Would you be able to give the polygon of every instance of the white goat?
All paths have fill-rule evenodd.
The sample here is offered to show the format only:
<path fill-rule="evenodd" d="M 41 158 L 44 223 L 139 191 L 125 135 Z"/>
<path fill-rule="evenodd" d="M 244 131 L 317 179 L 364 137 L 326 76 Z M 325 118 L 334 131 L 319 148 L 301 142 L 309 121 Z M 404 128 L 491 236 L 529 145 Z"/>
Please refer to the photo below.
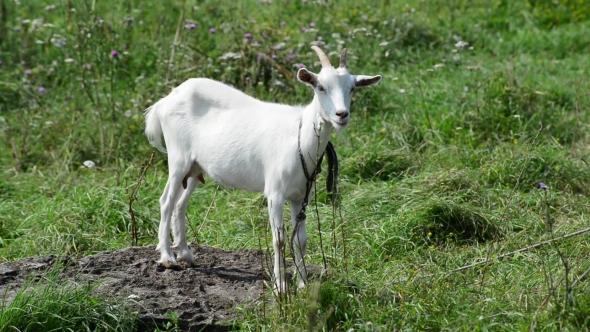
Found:
<path fill-rule="evenodd" d="M 299 152 L 299 147 L 304 159 L 308 174 L 313 174 L 319 156 L 324 153 L 330 137 L 331 129 L 342 130 L 350 123 L 349 108 L 354 88 L 377 85 L 381 80 L 381 76 L 350 75 L 346 67 L 346 48 L 342 51 L 339 68 L 332 67 L 328 58 L 320 48 L 313 46 L 321 61 L 322 69 L 317 75 L 302 67 L 297 74 L 297 79 L 314 89 L 314 100 L 307 106 L 291 106 L 260 101 L 222 83 L 204 78 L 189 79 L 145 111 L 146 135 L 153 146 L 166 153 L 161 141 L 163 134 L 168 154 L 169 178 L 160 200 L 161 208 L 158 250 L 161 254 L 159 263 L 168 268 L 177 264 L 177 259 L 191 265 L 195 262 L 186 240 L 185 213 L 190 196 L 200 182 L 204 183 L 203 174 L 226 186 L 254 192 L 263 192 L 268 200 L 268 208 L 273 238 L 275 290 L 279 292 L 285 291 L 284 256 L 285 237 L 283 223 L 283 209 L 287 199 L 291 204 L 291 215 L 296 239 L 295 266 L 301 267 L 306 250 L 307 237 L 304 219 L 297 223 L 296 216 L 302 209 L 307 182 Z M 306 284 L 307 276 L 305 268 L 297 268 L 297 286 L 302 287 Z M 175 246 L 178 251 L 176 260 L 171 250 L 170 239 L 171 220 Z"/>

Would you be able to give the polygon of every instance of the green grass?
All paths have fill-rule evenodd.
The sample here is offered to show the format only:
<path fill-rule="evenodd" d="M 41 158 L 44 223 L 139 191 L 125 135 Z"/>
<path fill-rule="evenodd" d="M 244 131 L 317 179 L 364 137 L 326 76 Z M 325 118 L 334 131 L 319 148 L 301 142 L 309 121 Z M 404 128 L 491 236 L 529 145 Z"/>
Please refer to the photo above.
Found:
<path fill-rule="evenodd" d="M 86 284 L 66 283 L 60 282 L 59 267 L 55 267 L 48 275 L 40 278 L 36 281 L 32 278 L 27 282 L 23 289 L 10 304 L 0 308 L 0 329 L 6 331 L 135 331 L 135 315 L 127 309 L 121 299 L 113 299 L 101 298 L 91 295 L 92 290 L 95 285 Z"/>
<path fill-rule="evenodd" d="M 342 213 L 334 212 L 324 189 L 324 172 L 318 182 L 317 203 L 325 255 L 333 274 L 314 291 L 300 293 L 287 304 L 243 311 L 238 329 L 264 331 L 318 329 L 328 331 L 455 330 L 590 330 L 590 283 L 581 277 L 590 267 L 590 242 L 585 234 L 456 273 L 444 272 L 590 226 L 589 114 L 590 100 L 590 4 L 587 0 L 471 1 L 347 1 L 204 1 L 67 1 L 46 9 L 50 2 L 38 1 L 6 2 L 7 13 L 0 25 L 0 262 L 51 253 L 79 256 L 131 245 L 128 198 L 152 149 L 143 134 L 142 111 L 187 78 L 201 76 L 219 79 L 263 100 L 302 104 L 309 101 L 312 93 L 293 78 L 299 62 L 317 72 L 318 58 L 308 46 L 318 40 L 334 62 L 342 44 L 349 49 L 349 66 L 352 73 L 384 75 L 381 85 L 355 95 L 346 142 L 334 134 L 333 138 L 341 163 Z M 192 197 L 188 212 L 190 240 L 226 249 L 255 248 L 269 236 L 264 196 L 223 189 L 209 181 Z M 158 199 L 167 178 L 166 157 L 158 153 L 134 202 L 140 245 L 155 243 L 159 213 Z M 322 265 L 314 202 L 310 209 L 308 262 Z M 93 170 L 80 167 L 85 160 L 95 160 L 99 168 Z M 228 51 L 240 54 L 240 59 L 221 59 Z M 62 311 L 60 318 L 73 321 L 75 313 Z M 565 278 L 574 285 L 568 302 Z M 259 45 L 242 37 L 250 32 Z M 462 48 L 455 46 L 460 39 L 469 44 Z M 547 211 L 553 226 L 548 232 Z M 547 184 L 548 190 L 539 189 L 539 182 Z M 184 28 L 194 22 L 196 29 Z"/>

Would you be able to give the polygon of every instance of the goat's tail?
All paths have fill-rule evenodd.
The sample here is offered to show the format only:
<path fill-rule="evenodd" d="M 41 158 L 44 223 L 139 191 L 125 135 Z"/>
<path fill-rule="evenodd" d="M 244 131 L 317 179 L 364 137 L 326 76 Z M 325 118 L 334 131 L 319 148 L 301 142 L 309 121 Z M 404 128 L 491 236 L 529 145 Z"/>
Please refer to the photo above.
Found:
<path fill-rule="evenodd" d="M 153 146 L 163 153 L 167 153 L 166 148 L 162 144 L 162 139 L 163 133 L 161 124 L 159 116 L 157 112 L 161 105 L 161 101 L 160 101 L 148 108 L 146 110 L 144 114 L 146 127 L 145 129 L 145 133 L 151 145 Z"/>

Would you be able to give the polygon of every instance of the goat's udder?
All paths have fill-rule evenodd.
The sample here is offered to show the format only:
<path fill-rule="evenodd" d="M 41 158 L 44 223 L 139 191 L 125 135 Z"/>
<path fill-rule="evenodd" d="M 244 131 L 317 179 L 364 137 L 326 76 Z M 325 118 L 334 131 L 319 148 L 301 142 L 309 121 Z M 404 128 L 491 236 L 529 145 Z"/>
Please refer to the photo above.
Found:
<path fill-rule="evenodd" d="M 186 189 L 187 187 L 187 181 L 191 174 L 189 173 L 183 178 L 182 183 L 183 188 Z M 205 179 L 204 181 L 203 173 L 201 173 L 197 175 L 197 179 L 203 184 L 205 184 Z"/>

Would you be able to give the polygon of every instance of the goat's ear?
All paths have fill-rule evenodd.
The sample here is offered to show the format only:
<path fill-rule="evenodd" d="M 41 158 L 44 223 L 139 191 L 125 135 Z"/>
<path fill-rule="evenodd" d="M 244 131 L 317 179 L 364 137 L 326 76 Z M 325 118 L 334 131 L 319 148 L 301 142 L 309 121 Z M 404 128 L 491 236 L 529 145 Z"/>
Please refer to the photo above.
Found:
<path fill-rule="evenodd" d="M 355 78 L 355 86 L 358 87 L 366 87 L 373 86 L 377 84 L 381 81 L 382 77 L 381 75 L 372 76 L 360 75 L 356 75 Z"/>
<path fill-rule="evenodd" d="M 297 73 L 297 77 L 299 81 L 309 85 L 315 88 L 317 85 L 317 79 L 315 74 L 309 71 L 305 68 L 301 68 Z"/>

